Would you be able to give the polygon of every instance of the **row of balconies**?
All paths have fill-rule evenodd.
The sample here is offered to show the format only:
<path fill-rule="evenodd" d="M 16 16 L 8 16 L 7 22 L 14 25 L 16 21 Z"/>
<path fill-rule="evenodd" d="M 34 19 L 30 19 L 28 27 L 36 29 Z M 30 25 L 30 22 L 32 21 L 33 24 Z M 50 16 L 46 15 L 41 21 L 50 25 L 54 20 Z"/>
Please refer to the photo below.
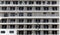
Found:
<path fill-rule="evenodd" d="M 58 35 L 59 34 L 59 30 L 17 30 L 13 29 L 15 30 L 9 29 L 5 30 L 7 29 L 2 30 L 4 29 L 0 30 L 0 35 L 14 35 L 14 34 L 17 35 Z M 7 34 L 7 33 L 8 33 L 9 34 Z"/>
<path fill-rule="evenodd" d="M 5 23 L 58 23 L 59 21 L 59 19 L 57 18 L 50 18 L 52 19 L 48 18 L 37 18 L 33 19 L 35 18 L 31 19 L 26 18 L 28 19 L 26 19 L 22 18 L 24 19 L 20 18 L 22 19 L 16 18 L 11 19 L 13 18 L 6 18 L 4 19 L 0 19 L 0 22 Z"/>
<path fill-rule="evenodd" d="M 10 0 L 9 1 L 5 0 L 6 1 L 0 1 L 0 4 L 17 4 L 15 5 L 20 4 L 21 5 L 22 4 L 26 4 L 24 5 L 30 4 L 28 5 L 33 4 L 40 4 L 38 5 L 42 4 L 45 5 L 45 4 L 49 5 L 50 3 L 52 5 L 60 3 L 58 2 L 60 1 L 54 0 L 55 1 L 50 0 L 52 1 L 48 0 L 50 1 L 46 0 L 42 1 L 44 0 L 36 0 L 38 1 L 34 0 L 29 0 L 31 1 L 27 0 L 23 0 L 17 1 L 19 0 L 14 1 L 10 1 Z"/>
<path fill-rule="evenodd" d="M 16 34 L 19 35 L 60 35 L 58 34 Z"/>
<path fill-rule="evenodd" d="M 32 30 L 34 31 L 30 30 L 29 31 L 27 30 L 16 30 L 18 31 L 11 30 L 7 31 L 5 30 L 1 30 L 0 33 L 2 35 L 6 35 L 6 34 L 9 35 L 15 35 L 13 34 L 18 35 L 58 35 L 59 33 L 59 31 L 57 30 L 34 30 L 36 31 Z M 7 34 L 7 33 L 8 33 L 9 34 Z"/>
<path fill-rule="evenodd" d="M 21 11 L 23 10 L 19 11 L 21 10 L 0 10 L 0 12 L 17 12 L 15 13 L 20 12 L 59 12 L 59 10 L 55 11 L 49 10 L 51 11 L 47 11 L 46 9 L 46 11 L 42 10 L 43 11 L 37 10 L 39 11 L 35 10 L 28 10 L 30 11 L 25 10 Z"/>
<path fill-rule="evenodd" d="M 48 30 L 40 31 L 41 30 L 35 31 L 21 31 L 23 30 L 19 31 L 18 29 L 17 34 L 20 35 L 52 35 L 50 34 L 54 35 L 58 35 L 58 31 L 54 30 L 55 31 L 46 31 Z"/>
<path fill-rule="evenodd" d="M 37 12 L 39 13 L 31 12 L 27 13 L 29 12 L 25 13 L 27 12 L 22 13 L 24 12 L 13 13 L 15 12 L 9 13 L 5 12 L 7 13 L 0 13 L 0 17 L 41 17 L 45 16 L 43 17 L 48 16 L 52 16 L 50 17 L 55 16 L 59 16 L 59 13 L 57 12 Z"/>
<path fill-rule="evenodd" d="M 59 25 L 57 24 L 39 24 L 41 25 L 37 24 L 29 24 L 31 25 L 27 24 L 26 25 L 22 24 L 24 25 L 20 24 L 15 24 L 17 25 L 13 24 L 14 25 L 8 24 L 6 25 L 2 24 L 4 25 L 0 25 L 0 29 L 23 29 L 21 30 L 25 29 L 29 29 L 27 30 L 32 29 L 33 31 L 33 29 L 37 30 L 36 29 L 40 30 L 38 29 L 42 30 L 40 29 L 44 30 L 43 29 L 45 30 L 46 28 L 46 30 L 51 29 L 49 30 L 53 29 L 51 30 L 59 29 Z"/>
<path fill-rule="evenodd" d="M 59 9 L 59 7 L 57 6 L 51 6 L 53 7 L 47 6 L 7 6 L 9 7 L 5 6 L 4 7 L 0 7 L 1 12 L 2 10 L 7 11 L 5 10 L 10 11 L 16 11 L 14 10 L 19 11 L 33 11 L 31 10 L 36 11 L 58 11 Z"/>
<path fill-rule="evenodd" d="M 17 32 L 16 31 L 11 31 L 11 30 L 10 31 L 0 31 L 0 33 L 1 35 L 6 35 L 7 34 L 7 35 L 14 35 L 15 34 L 15 35 L 58 35 L 59 34 L 57 30 L 52 30 L 52 31 L 44 30 L 44 31 L 38 30 L 38 31 L 28 31 L 28 30 L 27 31 L 17 31 Z M 15 33 L 16 32 L 16 33 Z M 7 33 L 8 33 L 8 34 Z M 17 33 L 17 34 L 16 34 Z"/>

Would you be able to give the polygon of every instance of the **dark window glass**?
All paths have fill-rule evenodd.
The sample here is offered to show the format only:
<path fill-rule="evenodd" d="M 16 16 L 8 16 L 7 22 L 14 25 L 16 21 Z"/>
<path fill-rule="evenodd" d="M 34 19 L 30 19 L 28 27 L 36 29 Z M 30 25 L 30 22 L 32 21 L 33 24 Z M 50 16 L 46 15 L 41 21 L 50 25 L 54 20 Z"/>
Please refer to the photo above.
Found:
<path fill-rule="evenodd" d="M 15 22 L 15 19 L 10 19 L 10 22 Z"/>
<path fill-rule="evenodd" d="M 37 7 L 34 9 L 39 10 L 41 9 L 41 7 Z"/>
<path fill-rule="evenodd" d="M 52 34 L 57 34 L 57 31 L 52 31 Z"/>
<path fill-rule="evenodd" d="M 40 28 L 42 26 L 40 25 L 35 25 L 35 28 Z"/>
<path fill-rule="evenodd" d="M 52 19 L 53 24 L 54 23 L 57 22 L 57 19 Z"/>
<path fill-rule="evenodd" d="M 7 27 L 7 25 L 2 25 L 2 29 L 6 29 Z"/>
<path fill-rule="evenodd" d="M 9 31 L 9 33 L 14 33 L 14 31 Z"/>
<path fill-rule="evenodd" d="M 10 10 L 15 10 L 15 7 L 10 7 Z"/>
<path fill-rule="evenodd" d="M 41 4 L 41 1 L 36 1 L 36 4 Z"/>
<path fill-rule="evenodd" d="M 49 25 L 44 25 L 43 24 L 44 28 L 49 28 Z"/>
<path fill-rule="evenodd" d="M 2 10 L 7 10 L 7 7 L 2 7 Z"/>
<path fill-rule="evenodd" d="M 27 10 L 32 10 L 32 7 L 27 7 Z"/>
<path fill-rule="evenodd" d="M 53 12 L 50 14 L 54 15 L 56 13 Z"/>
<path fill-rule="evenodd" d="M 27 13 L 27 16 L 32 16 L 32 13 Z"/>
<path fill-rule="evenodd" d="M 44 24 L 45 23 L 49 22 L 49 20 L 47 19 L 43 19 Z"/>
<path fill-rule="evenodd" d="M 19 13 L 19 16 L 24 16 L 24 13 Z"/>
<path fill-rule="evenodd" d="M 49 34 L 49 32 L 47 31 L 42 32 L 45 34 Z"/>
<path fill-rule="evenodd" d="M 6 23 L 7 21 L 7 19 L 2 19 L 2 23 Z"/>
<path fill-rule="evenodd" d="M 1 1 L 1 4 L 4 4 L 4 1 Z"/>
<path fill-rule="evenodd" d="M 8 17 L 8 13 L 4 13 L 4 17 Z"/>
<path fill-rule="evenodd" d="M 13 28 L 11 29 L 15 28 L 15 25 L 10 25 L 10 28 Z"/>
<path fill-rule="evenodd" d="M 30 34 L 32 34 L 32 31 L 27 31 L 27 35 Z"/>
<path fill-rule="evenodd" d="M 24 19 L 18 19 L 18 22 L 24 22 Z"/>
<path fill-rule="evenodd" d="M 44 10 L 49 10 L 49 7 L 44 7 Z"/>
<path fill-rule="evenodd" d="M 35 31 L 35 33 L 36 35 L 40 35 L 40 31 Z"/>
<path fill-rule="evenodd" d="M 10 1 L 5 1 L 5 4 L 10 4 Z"/>
<path fill-rule="evenodd" d="M 52 4 L 57 4 L 57 1 L 52 1 Z"/>
<path fill-rule="evenodd" d="M 45 4 L 45 1 L 42 1 L 43 4 Z"/>
<path fill-rule="evenodd" d="M 46 13 L 48 12 L 43 12 L 44 15 L 48 14 Z"/>
<path fill-rule="evenodd" d="M 25 4 L 27 4 L 27 1 L 24 1 Z"/>
<path fill-rule="evenodd" d="M 10 13 L 10 16 L 15 16 L 17 14 L 13 13 Z"/>
<path fill-rule="evenodd" d="M 34 4 L 34 1 L 29 1 L 29 4 Z"/>
<path fill-rule="evenodd" d="M 18 4 L 18 1 L 13 1 L 13 4 Z"/>
<path fill-rule="evenodd" d="M 52 10 L 57 10 L 57 7 L 52 7 Z"/>
<path fill-rule="evenodd" d="M 1 33 L 5 33 L 5 31 L 1 31 Z"/>
<path fill-rule="evenodd" d="M 19 1 L 19 4 L 22 4 L 22 1 Z"/>
<path fill-rule="evenodd" d="M 23 28 L 25 26 L 23 25 L 19 25 L 18 28 Z"/>
<path fill-rule="evenodd" d="M 23 10 L 25 8 L 23 7 L 19 7 L 19 10 Z"/>
<path fill-rule="evenodd" d="M 27 25 L 27 28 L 32 28 L 32 25 Z"/>
<path fill-rule="evenodd" d="M 27 23 L 31 23 L 32 21 L 32 19 L 27 19 Z"/>
<path fill-rule="evenodd" d="M 57 25 L 52 25 L 52 28 L 57 28 Z"/>
<path fill-rule="evenodd" d="M 50 4 L 50 1 L 47 1 L 47 4 Z"/>
<path fill-rule="evenodd" d="M 20 35 L 24 34 L 24 31 L 18 31 L 18 34 L 22 34 Z"/>
<path fill-rule="evenodd" d="M 40 19 L 35 19 L 36 24 L 37 23 L 40 23 Z"/>

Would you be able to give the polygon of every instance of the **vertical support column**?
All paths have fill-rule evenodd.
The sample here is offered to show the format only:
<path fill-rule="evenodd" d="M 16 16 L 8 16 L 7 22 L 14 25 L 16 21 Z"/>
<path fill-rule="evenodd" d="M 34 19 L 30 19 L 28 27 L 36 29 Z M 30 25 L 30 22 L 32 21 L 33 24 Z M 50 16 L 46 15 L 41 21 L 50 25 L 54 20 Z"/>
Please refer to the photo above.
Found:
<path fill-rule="evenodd" d="M 32 24 L 32 29 L 36 29 L 34 27 L 34 24 Z"/>
<path fill-rule="evenodd" d="M 5 5 L 5 0 L 3 0 L 4 2 Z"/>
<path fill-rule="evenodd" d="M 35 0 L 34 1 L 34 5 L 36 5 L 36 4 Z"/>
<path fill-rule="evenodd" d="M 15 34 L 13 35 L 18 35 L 17 32 L 17 30 L 15 30 Z"/>
<path fill-rule="evenodd" d="M 49 24 L 49 29 L 51 29 L 51 24 Z"/>
<path fill-rule="evenodd" d="M 26 23 L 26 19 L 25 18 L 23 23 Z"/>
<path fill-rule="evenodd" d="M 24 5 L 24 10 L 25 12 L 26 8 Z"/>
<path fill-rule="evenodd" d="M 59 4 L 59 35 L 60 35 L 60 0 L 58 0 Z"/>
<path fill-rule="evenodd" d="M 32 24 L 32 29 L 36 29 L 34 27 L 34 24 Z M 34 33 L 34 30 L 32 30 L 32 35 L 36 35 Z"/>
<path fill-rule="evenodd" d="M 43 35 L 43 30 L 41 30 L 41 35 Z"/>
<path fill-rule="evenodd" d="M 7 24 L 9 22 L 7 17 Z"/>
<path fill-rule="evenodd" d="M 52 35 L 51 30 L 49 30 L 49 35 Z"/>
<path fill-rule="evenodd" d="M 49 19 L 49 22 L 52 22 L 52 19 Z"/>
<path fill-rule="evenodd" d="M 7 28 L 10 29 L 10 25 L 8 23 Z"/>
<path fill-rule="evenodd" d="M 24 30 L 24 35 L 27 35 L 25 33 L 27 32 Z"/>
<path fill-rule="evenodd" d="M 43 21 L 43 19 L 41 19 L 41 24 Z"/>
<path fill-rule="evenodd" d="M 9 18 L 10 16 L 10 12 L 8 16 Z"/>
<path fill-rule="evenodd" d="M 26 17 L 26 13 L 24 13 L 24 17 Z"/>
<path fill-rule="evenodd" d="M 43 29 L 43 24 L 41 24 L 41 29 Z"/>
<path fill-rule="evenodd" d="M 32 20 L 32 23 L 34 23 L 34 17 Z"/>
<path fill-rule="evenodd" d="M 34 30 L 32 30 L 32 35 L 34 35 Z"/>
<path fill-rule="evenodd" d="M 10 29 L 8 27 L 9 25 L 7 23 L 7 29 Z"/>
<path fill-rule="evenodd" d="M 15 8 L 16 12 L 15 13 L 17 12 L 18 8 L 18 6 L 15 6 Z"/>
<path fill-rule="evenodd" d="M 13 5 L 13 1 L 12 3 L 13 0 L 11 0 L 11 4 Z"/>
<path fill-rule="evenodd" d="M 9 10 L 9 7 L 7 5 L 7 10 Z"/>
<path fill-rule="evenodd" d="M 25 24 L 23 28 L 24 30 L 24 35 L 26 35 L 25 32 L 26 34 L 25 28 Z"/>
<path fill-rule="evenodd" d="M 15 23 L 18 23 L 17 20 L 18 19 L 15 19 Z"/>
<path fill-rule="evenodd" d="M 23 29 L 27 28 L 26 27 L 26 26 L 25 24 Z"/>
<path fill-rule="evenodd" d="M 60 24 L 59 24 L 59 35 L 60 35 Z M 60 22 L 59 22 L 60 23 Z"/>
<path fill-rule="evenodd" d="M 15 25 L 15 29 L 19 29 L 18 28 L 17 26 L 19 25 L 15 24 L 13 25 Z"/>
<path fill-rule="evenodd" d="M 23 34 L 24 35 L 25 35 L 25 29 Z"/>
<path fill-rule="evenodd" d="M 1 30 L 1 26 L 0 24 L 0 28 Z"/>

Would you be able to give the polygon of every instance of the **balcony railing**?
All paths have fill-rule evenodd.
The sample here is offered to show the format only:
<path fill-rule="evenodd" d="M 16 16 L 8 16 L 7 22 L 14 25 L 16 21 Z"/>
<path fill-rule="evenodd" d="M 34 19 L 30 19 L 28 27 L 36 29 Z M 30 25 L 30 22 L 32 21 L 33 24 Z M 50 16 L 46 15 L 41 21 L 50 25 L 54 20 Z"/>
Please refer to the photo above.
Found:
<path fill-rule="evenodd" d="M 16 34 L 19 35 L 60 35 L 58 34 Z"/>

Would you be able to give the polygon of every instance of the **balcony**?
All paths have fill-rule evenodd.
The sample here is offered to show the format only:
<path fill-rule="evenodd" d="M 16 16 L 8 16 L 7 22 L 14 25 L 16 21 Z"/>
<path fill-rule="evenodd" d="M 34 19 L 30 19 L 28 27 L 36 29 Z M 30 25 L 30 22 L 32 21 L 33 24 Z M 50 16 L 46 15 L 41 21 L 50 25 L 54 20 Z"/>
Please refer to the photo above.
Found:
<path fill-rule="evenodd" d="M 31 34 L 16 34 L 19 35 L 33 35 Z"/>
<path fill-rule="evenodd" d="M 53 19 L 55 18 L 47 18 L 49 19 L 43 18 L 44 19 L 40 18 L 39 19 L 35 18 L 34 19 L 32 18 L 28 19 L 24 19 L 23 17 L 23 19 L 19 18 L 12 18 L 14 19 L 10 18 L 9 19 L 7 18 L 8 19 L 5 18 L 1 19 L 0 18 L 0 23 L 6 24 L 4 23 L 8 24 L 6 23 L 11 24 L 11 23 L 14 24 L 50 24 L 48 23 L 52 24 L 59 23 L 59 22 L 58 18 Z M 37 19 L 37 20 L 36 21 L 36 19 Z"/>
<path fill-rule="evenodd" d="M 0 6 L 58 6 L 59 4 L 52 5 L 51 3 L 50 5 L 46 4 L 45 5 L 43 4 L 39 4 L 41 5 L 37 4 L 29 4 L 31 5 L 27 4 L 16 4 L 18 5 L 14 4 L 0 4 Z"/>
<path fill-rule="evenodd" d="M 23 18 L 21 19 L 27 18 L 31 19 L 35 18 L 33 19 L 40 18 L 38 19 L 43 18 L 52 18 L 50 19 L 55 18 L 59 18 L 59 16 L 53 16 L 55 17 L 51 16 L 37 16 L 29 17 L 27 16 L 23 17 L 25 16 L 21 17 L 17 16 L 13 17 L 9 16 L 11 17 L 0 17 L 1 19 L 12 18 L 10 19 L 14 18 L 18 18 L 16 19 Z"/>
<path fill-rule="evenodd" d="M 58 34 L 16 34 L 19 35 L 60 35 Z"/>
<path fill-rule="evenodd" d="M 41 10 L 35 11 L 37 10 L 28 10 L 30 11 L 24 10 L 19 11 L 21 10 L 0 10 L 0 12 L 59 12 L 59 10 L 54 10 L 56 11 L 51 10 L 47 11 Z"/>

